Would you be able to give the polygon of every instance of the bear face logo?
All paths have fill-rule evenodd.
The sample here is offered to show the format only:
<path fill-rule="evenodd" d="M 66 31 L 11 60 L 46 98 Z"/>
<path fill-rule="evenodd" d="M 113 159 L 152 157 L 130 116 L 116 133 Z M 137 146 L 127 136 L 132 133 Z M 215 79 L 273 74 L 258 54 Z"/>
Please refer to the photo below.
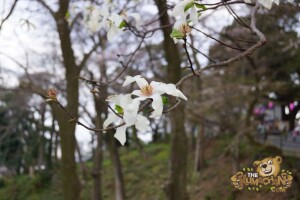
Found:
<path fill-rule="evenodd" d="M 276 158 L 269 157 L 264 159 L 260 161 L 256 161 L 252 164 L 256 167 L 257 167 L 256 171 L 258 172 L 260 176 L 265 177 L 273 175 L 275 177 L 279 174 L 280 170 L 280 165 L 282 161 L 282 158 L 279 156 L 274 157 Z"/>

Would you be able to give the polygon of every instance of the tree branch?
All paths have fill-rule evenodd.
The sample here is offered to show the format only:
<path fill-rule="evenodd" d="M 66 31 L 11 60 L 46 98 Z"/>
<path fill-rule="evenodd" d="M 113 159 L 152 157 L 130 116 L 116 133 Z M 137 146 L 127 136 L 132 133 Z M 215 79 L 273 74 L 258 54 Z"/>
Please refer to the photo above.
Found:
<path fill-rule="evenodd" d="M 8 19 L 12 14 L 17 4 L 18 0 L 15 0 L 10 9 L 8 14 L 7 14 L 5 18 L 3 18 L 0 24 L 0 32 L 1 30 L 1 29 L 5 21 L 8 20 Z"/>

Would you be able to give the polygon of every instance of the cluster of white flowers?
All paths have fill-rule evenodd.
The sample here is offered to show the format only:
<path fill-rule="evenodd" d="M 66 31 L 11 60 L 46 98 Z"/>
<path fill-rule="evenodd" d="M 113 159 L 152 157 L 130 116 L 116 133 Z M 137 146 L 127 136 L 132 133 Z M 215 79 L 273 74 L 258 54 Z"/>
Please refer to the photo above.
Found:
<path fill-rule="evenodd" d="M 125 28 L 129 20 L 134 20 L 136 26 L 140 25 L 141 19 L 140 15 L 137 13 L 128 13 L 124 11 L 121 12 L 121 14 L 117 14 L 110 11 L 114 9 L 114 7 L 111 1 L 106 1 L 102 2 L 104 3 L 100 7 L 93 5 L 91 5 L 87 6 L 83 14 L 84 16 L 84 20 L 83 20 L 88 29 L 92 31 L 92 32 L 96 32 L 102 29 L 106 30 L 107 32 L 107 37 L 109 41 L 112 41 L 115 36 Z"/>
<path fill-rule="evenodd" d="M 120 125 L 116 130 L 114 137 L 123 145 L 125 144 L 126 140 L 126 129 L 129 127 L 134 125 L 138 130 L 142 131 L 146 131 L 150 123 L 146 117 L 139 113 L 140 105 L 141 101 L 148 99 L 152 99 L 152 105 L 153 110 L 149 118 L 161 118 L 163 111 L 163 99 L 162 95 L 166 94 L 177 97 L 187 100 L 187 97 L 179 90 L 178 90 L 174 84 L 167 84 L 165 83 L 152 81 L 150 84 L 143 78 L 139 75 L 133 77 L 131 76 L 127 76 L 123 86 L 124 87 L 134 82 L 136 82 L 140 90 L 134 90 L 132 93 L 123 95 L 124 94 L 109 96 L 107 99 L 108 103 L 114 104 L 115 111 L 109 113 L 108 116 L 103 125 L 104 128 L 113 123 Z M 132 95 L 137 97 L 132 99 Z"/>
<path fill-rule="evenodd" d="M 175 17 L 176 21 L 173 28 L 171 35 L 171 36 L 176 44 L 177 43 L 179 39 L 183 39 L 187 37 L 191 32 L 190 24 L 195 25 L 196 25 L 199 19 L 200 13 L 201 11 L 206 10 L 206 8 L 204 4 L 198 3 L 193 0 L 183 0 L 178 3 L 173 9 L 171 13 L 171 15 Z M 245 3 L 251 4 L 257 2 L 264 7 L 271 10 L 273 2 L 279 6 L 280 0 L 244 0 Z M 293 0 L 287 0 L 287 2 L 292 3 L 295 1 Z"/>
<path fill-rule="evenodd" d="M 190 34 L 191 30 L 188 25 L 195 25 L 197 24 L 199 19 L 199 15 L 198 11 L 206 9 L 204 5 L 194 2 L 194 0 L 183 0 L 174 7 L 171 13 L 171 15 L 175 17 L 176 21 L 174 25 L 173 31 L 171 35 L 171 36 L 174 40 L 175 43 L 178 43 L 178 39 L 182 39 L 186 37 L 189 33 Z"/>
<path fill-rule="evenodd" d="M 264 7 L 268 9 L 271 9 L 272 7 L 273 2 L 277 5 L 279 5 L 280 1 L 278 0 L 258 0 L 256 1 Z M 255 1 L 253 0 L 244 0 L 246 4 L 247 3 L 252 3 Z M 287 2 L 292 3 L 295 1 L 293 0 L 287 0 Z"/>

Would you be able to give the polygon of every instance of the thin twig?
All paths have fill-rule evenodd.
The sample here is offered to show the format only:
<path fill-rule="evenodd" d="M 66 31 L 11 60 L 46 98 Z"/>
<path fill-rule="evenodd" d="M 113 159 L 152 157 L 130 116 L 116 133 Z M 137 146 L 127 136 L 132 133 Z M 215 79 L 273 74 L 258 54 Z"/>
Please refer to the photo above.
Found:
<path fill-rule="evenodd" d="M 17 4 L 18 0 L 15 0 L 10 9 L 8 15 L 7 13 L 6 17 L 3 18 L 0 24 L 0 32 L 1 30 L 1 29 L 5 21 L 8 20 L 8 19 L 12 14 Z"/>
<path fill-rule="evenodd" d="M 189 53 L 187 49 L 187 40 L 185 37 L 183 38 L 184 42 L 183 47 L 186 53 L 188 60 L 190 64 L 190 67 L 189 67 L 194 75 L 195 76 L 199 76 L 199 75 L 195 73 L 195 71 L 193 67 L 193 63 L 190 57 Z"/>

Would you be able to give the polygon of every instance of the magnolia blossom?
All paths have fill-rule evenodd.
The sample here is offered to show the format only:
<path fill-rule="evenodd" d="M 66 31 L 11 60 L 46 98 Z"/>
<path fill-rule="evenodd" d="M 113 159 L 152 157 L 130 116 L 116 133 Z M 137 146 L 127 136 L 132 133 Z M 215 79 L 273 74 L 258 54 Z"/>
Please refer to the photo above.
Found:
<path fill-rule="evenodd" d="M 178 39 L 180 39 L 184 38 L 190 34 L 191 33 L 191 29 L 189 25 L 183 20 L 179 20 L 174 24 L 174 28 L 171 34 L 171 36 L 173 39 L 175 44 L 178 43 Z"/>
<path fill-rule="evenodd" d="M 188 21 L 187 20 L 188 14 L 191 21 L 192 21 L 194 25 L 197 24 L 198 20 L 198 13 L 196 9 L 196 7 L 194 3 L 194 0 L 183 0 L 175 6 L 171 14 L 175 17 L 177 17 L 177 16 L 182 20 Z M 187 8 L 185 7 L 189 5 L 191 5 L 191 7 L 187 9 Z"/>
<path fill-rule="evenodd" d="M 98 8 L 94 6 L 92 6 L 84 12 L 84 21 L 85 21 L 87 26 L 92 32 L 96 32 L 100 30 L 102 28 L 106 28 L 107 26 L 107 22 L 109 14 L 108 9 Z"/>
<path fill-rule="evenodd" d="M 109 41 L 112 41 L 115 36 L 124 29 L 125 25 L 122 24 L 131 19 L 133 19 L 134 20 L 136 25 L 140 25 L 141 18 L 139 14 L 137 13 L 130 13 L 128 14 L 124 12 L 123 11 L 121 15 L 114 13 L 109 13 L 108 8 L 104 7 L 102 8 L 90 7 L 86 13 L 84 14 L 85 16 L 85 20 L 88 27 L 92 32 L 96 32 L 103 28 L 107 31 L 107 36 Z"/>
<path fill-rule="evenodd" d="M 119 28 L 121 24 L 123 21 L 123 17 L 117 14 L 113 13 L 112 13 L 110 17 L 108 17 L 107 26 L 106 31 L 107 29 L 107 37 L 109 41 L 112 41 L 115 36 L 123 29 Z"/>
<path fill-rule="evenodd" d="M 161 95 L 166 93 L 166 94 L 181 98 L 187 101 L 187 97 L 179 90 L 178 90 L 174 84 L 167 84 L 159 82 L 153 81 L 149 84 L 146 80 L 139 75 L 133 77 L 131 76 L 127 76 L 125 82 L 123 83 L 123 87 L 135 82 L 137 83 L 140 89 L 141 90 L 136 90 L 132 92 L 132 94 L 138 96 L 135 100 L 144 101 L 142 100 L 151 99 L 153 100 L 152 104 L 152 108 L 154 109 L 150 116 L 152 118 L 159 117 L 162 115 L 163 109 L 163 103 Z"/>
<path fill-rule="evenodd" d="M 138 130 L 143 131 L 147 130 L 149 123 L 148 119 L 142 115 L 138 114 L 138 111 L 140 103 L 139 101 L 131 98 L 131 94 L 127 94 L 125 95 L 115 95 L 111 96 L 106 100 L 109 102 L 114 104 L 118 108 L 116 112 L 118 112 L 118 116 L 116 113 L 112 112 L 108 114 L 108 118 L 104 121 L 103 127 L 105 128 L 109 125 L 113 123 L 115 123 L 119 125 L 125 123 L 125 124 L 117 128 L 115 133 L 114 136 L 122 145 L 124 145 L 126 141 L 126 129 L 134 124 L 137 129 Z"/>
<path fill-rule="evenodd" d="M 125 28 L 125 25 L 122 25 L 123 21 L 125 23 L 132 19 L 134 20 L 136 25 L 140 25 L 141 18 L 139 14 L 137 13 L 129 13 L 122 12 L 121 15 L 115 14 L 117 13 L 112 13 L 110 17 L 107 19 L 109 20 L 108 25 L 108 34 L 107 32 L 108 40 L 111 41 L 112 41 L 115 36 Z"/>

